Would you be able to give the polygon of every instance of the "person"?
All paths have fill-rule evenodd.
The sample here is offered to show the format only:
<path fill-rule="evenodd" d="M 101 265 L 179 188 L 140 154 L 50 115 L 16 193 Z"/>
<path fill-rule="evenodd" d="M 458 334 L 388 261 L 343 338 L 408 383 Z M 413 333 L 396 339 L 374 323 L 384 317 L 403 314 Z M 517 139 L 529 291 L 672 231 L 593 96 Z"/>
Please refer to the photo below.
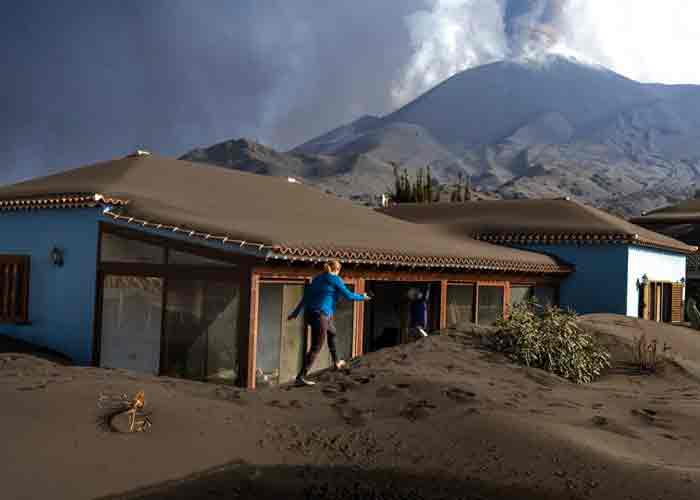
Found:
<path fill-rule="evenodd" d="M 333 318 L 337 301 L 341 298 L 354 301 L 365 301 L 371 298 L 366 294 L 357 294 L 350 291 L 339 276 L 341 265 L 339 261 L 334 260 L 324 264 L 324 273 L 316 276 L 305 290 L 302 299 L 288 317 L 290 321 L 294 319 L 304 310 L 304 323 L 311 327 L 311 346 L 304 358 L 302 367 L 296 379 L 297 385 L 315 385 L 307 377 L 309 371 L 327 338 L 329 351 L 336 369 L 341 369 L 346 366 L 344 361 L 338 359 L 335 340 L 336 332 Z"/>
<path fill-rule="evenodd" d="M 411 288 L 408 293 L 408 297 L 410 302 L 409 309 L 409 331 L 413 332 L 418 335 L 423 337 L 427 337 L 428 319 L 427 313 L 429 294 L 429 287 L 422 291 L 415 288 Z"/>

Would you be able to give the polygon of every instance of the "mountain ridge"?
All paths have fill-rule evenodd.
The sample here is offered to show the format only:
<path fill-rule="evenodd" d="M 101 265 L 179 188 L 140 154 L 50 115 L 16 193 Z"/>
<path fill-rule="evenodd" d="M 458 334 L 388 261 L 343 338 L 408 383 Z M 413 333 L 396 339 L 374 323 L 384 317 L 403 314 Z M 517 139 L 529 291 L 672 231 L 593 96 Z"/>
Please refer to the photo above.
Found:
<path fill-rule="evenodd" d="M 454 183 L 461 174 L 471 176 L 473 185 L 498 197 L 547 197 L 570 196 L 623 215 L 635 215 L 652 204 L 673 202 L 689 194 L 700 176 L 700 86 L 639 83 L 605 68 L 583 64 L 561 57 L 552 57 L 542 63 L 498 62 L 460 72 L 398 109 L 384 116 L 365 115 L 282 153 L 247 141 L 247 148 L 232 140 L 184 154 L 184 158 L 271 175 L 292 175 L 339 195 L 369 202 L 393 185 L 394 164 L 411 172 L 430 164 L 434 177 L 444 184 Z"/>

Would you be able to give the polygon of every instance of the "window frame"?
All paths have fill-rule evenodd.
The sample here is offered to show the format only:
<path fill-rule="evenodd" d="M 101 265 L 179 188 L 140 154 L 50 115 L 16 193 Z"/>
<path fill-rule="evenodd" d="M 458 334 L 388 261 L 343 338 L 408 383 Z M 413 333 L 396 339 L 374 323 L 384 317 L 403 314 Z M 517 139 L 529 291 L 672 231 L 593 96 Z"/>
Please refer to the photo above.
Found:
<path fill-rule="evenodd" d="M 0 254 L 0 324 L 29 324 L 29 298 L 30 276 L 30 264 L 31 260 L 29 255 L 11 254 Z"/>

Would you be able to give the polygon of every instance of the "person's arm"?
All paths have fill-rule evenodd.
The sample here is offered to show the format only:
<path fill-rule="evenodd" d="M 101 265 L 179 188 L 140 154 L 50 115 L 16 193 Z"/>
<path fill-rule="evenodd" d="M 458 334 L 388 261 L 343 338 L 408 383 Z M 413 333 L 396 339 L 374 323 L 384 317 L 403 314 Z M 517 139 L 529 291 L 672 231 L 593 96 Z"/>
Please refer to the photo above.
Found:
<path fill-rule="evenodd" d="M 352 292 L 347 288 L 342 280 L 339 276 L 334 276 L 333 281 L 335 286 L 339 291 L 342 297 L 343 297 L 347 300 L 354 301 L 363 301 L 367 299 L 367 295 L 362 295 Z"/>

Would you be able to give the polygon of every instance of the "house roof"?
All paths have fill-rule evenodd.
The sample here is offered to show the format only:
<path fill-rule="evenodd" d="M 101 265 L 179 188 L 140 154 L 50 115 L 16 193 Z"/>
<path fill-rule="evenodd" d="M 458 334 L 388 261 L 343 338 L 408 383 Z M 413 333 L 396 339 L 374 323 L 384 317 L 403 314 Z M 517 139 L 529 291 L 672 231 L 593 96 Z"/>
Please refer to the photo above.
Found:
<path fill-rule="evenodd" d="M 251 246 L 268 258 L 296 261 L 318 261 L 336 258 L 345 262 L 432 267 L 447 267 L 477 270 L 546 273 L 563 273 L 572 271 L 570 267 L 549 256 L 486 244 L 461 235 L 450 234 L 438 228 L 424 227 L 395 219 L 372 210 L 326 194 L 316 189 L 284 179 L 256 175 L 219 167 L 154 156 L 133 156 L 104 162 L 9 186 L 0 187 L 0 211 L 62 207 L 105 206 L 105 216 L 128 223 L 181 233 L 193 238 L 219 241 L 226 245 Z"/>
<path fill-rule="evenodd" d="M 664 207 L 650 211 L 642 212 L 641 216 L 635 217 L 630 219 L 633 223 L 642 224 L 687 223 L 695 223 L 700 222 L 700 199 L 692 199 L 675 205 Z"/>
<path fill-rule="evenodd" d="M 685 253 L 693 253 L 697 248 L 631 223 L 607 213 L 572 200 L 564 199 L 536 199 L 480 201 L 452 204 L 400 204 L 380 210 L 384 213 L 408 221 L 442 227 L 448 232 L 468 235 L 479 240 L 500 243 L 527 244 L 559 244 L 563 243 L 592 244 L 625 243 L 660 248 Z"/>

